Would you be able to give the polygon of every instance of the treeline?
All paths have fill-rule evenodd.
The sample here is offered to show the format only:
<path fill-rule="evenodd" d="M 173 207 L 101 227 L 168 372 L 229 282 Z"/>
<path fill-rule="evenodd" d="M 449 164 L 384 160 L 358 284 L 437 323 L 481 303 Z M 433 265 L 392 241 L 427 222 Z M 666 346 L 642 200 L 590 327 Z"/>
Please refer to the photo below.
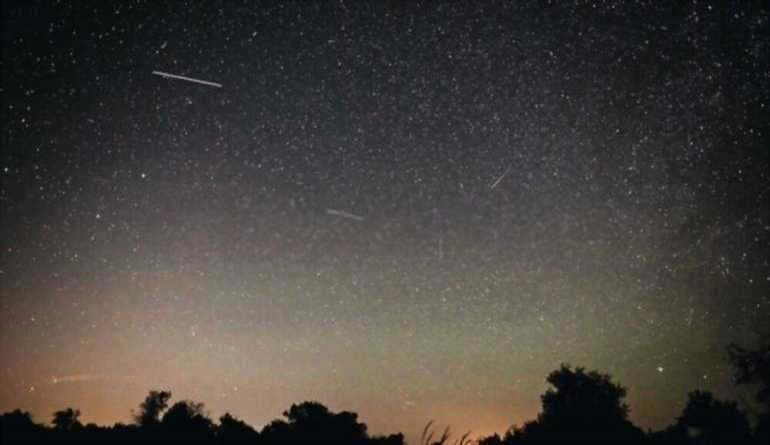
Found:
<path fill-rule="evenodd" d="M 608 375 L 564 365 L 546 377 L 551 386 L 541 397 L 542 408 L 537 418 L 505 433 L 471 441 L 468 434 L 453 438 L 448 428 L 438 435 L 430 421 L 423 430 L 419 445 L 467 445 L 475 441 L 479 445 L 507 445 L 553 443 L 685 444 L 689 445 L 770 443 L 770 346 L 755 350 L 748 350 L 732 345 L 728 350 L 737 385 L 749 385 L 757 391 L 748 415 L 733 402 L 717 400 L 710 392 L 696 391 L 690 393 L 686 406 L 673 425 L 656 432 L 642 430 L 628 419 L 629 408 L 625 402 L 626 389 Z M 292 406 L 283 413 L 284 419 L 274 420 L 259 431 L 227 412 L 214 422 L 205 412 L 203 404 L 184 400 L 170 405 L 171 392 L 151 390 L 139 407 L 132 424 L 116 424 L 110 427 L 80 423 L 80 411 L 70 408 L 54 412 L 50 427 L 35 423 L 29 413 L 18 410 L 0 415 L 0 444 L 96 444 L 236 444 L 269 445 L 275 444 L 404 445 L 404 437 L 401 433 L 384 436 L 369 436 L 365 423 L 359 422 L 356 413 L 346 411 L 335 413 L 318 402 L 305 402 Z M 749 414 L 753 417 L 754 428 L 749 421 Z"/>
<path fill-rule="evenodd" d="M 18 410 L 3 414 L 0 420 L 2 444 L 31 443 L 72 444 L 177 444 L 285 444 L 326 443 L 358 445 L 404 445 L 404 437 L 400 434 L 385 436 L 369 436 L 366 424 L 358 422 L 357 413 L 345 412 L 334 413 L 318 402 L 305 402 L 292 406 L 284 413 L 285 419 L 272 421 L 259 432 L 243 421 L 226 412 L 217 423 L 206 415 L 203 404 L 187 400 L 179 401 L 169 406 L 171 393 L 167 391 L 150 391 L 134 417 L 134 423 L 129 425 L 118 423 L 110 427 L 99 426 L 91 423 L 84 426 L 79 420 L 80 411 L 70 408 L 55 412 L 50 427 L 34 423 L 29 413 Z"/>

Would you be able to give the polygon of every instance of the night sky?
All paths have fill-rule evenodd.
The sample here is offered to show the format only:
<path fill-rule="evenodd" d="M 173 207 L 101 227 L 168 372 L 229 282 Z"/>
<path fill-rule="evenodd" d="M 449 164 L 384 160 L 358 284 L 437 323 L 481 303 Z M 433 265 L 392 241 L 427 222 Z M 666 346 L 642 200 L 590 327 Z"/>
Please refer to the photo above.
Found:
<path fill-rule="evenodd" d="M 402 431 L 412 439 L 431 418 L 477 437 L 536 417 L 547 374 L 564 362 L 608 372 L 628 387 L 632 421 L 656 429 L 675 421 L 691 389 L 704 388 L 726 398 L 747 397 L 732 385 L 725 347 L 732 341 L 751 348 L 768 335 L 770 293 L 770 13 L 756 5 L 723 7 L 720 2 L 553 2 L 343 2 L 3 1 L 0 190 L 0 412 L 22 407 L 44 422 L 56 408 L 80 408 L 84 422 L 127 422 L 149 389 L 170 389 L 175 397 L 203 401 L 213 417 L 228 411 L 259 428 L 296 402 L 317 399 L 334 410 L 355 410 L 375 433 Z M 155 75 L 154 70 L 218 83 L 221 87 Z"/>

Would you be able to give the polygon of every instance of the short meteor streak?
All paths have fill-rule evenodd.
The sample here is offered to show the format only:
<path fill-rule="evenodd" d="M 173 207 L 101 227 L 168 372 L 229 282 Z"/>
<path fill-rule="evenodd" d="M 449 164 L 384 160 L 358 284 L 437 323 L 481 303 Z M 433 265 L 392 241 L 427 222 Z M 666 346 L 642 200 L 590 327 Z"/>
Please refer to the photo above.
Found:
<path fill-rule="evenodd" d="M 55 376 L 50 379 L 53 384 L 65 383 L 69 383 L 86 382 L 91 381 L 100 380 L 105 378 L 105 376 L 100 374 L 75 374 L 77 375 L 61 376 Z"/>
<path fill-rule="evenodd" d="M 510 165 L 490 186 L 490 190 L 494 189 L 503 179 L 509 172 L 510 172 L 511 168 Z"/>
<path fill-rule="evenodd" d="M 220 88 L 222 87 L 222 84 L 194 78 L 173 74 L 160 71 L 153 71 L 152 74 L 167 78 L 177 79 L 209 86 Z"/>
<path fill-rule="evenodd" d="M 328 208 L 327 207 L 326 212 L 327 214 L 334 215 L 346 218 L 355 220 L 360 222 L 364 222 L 364 218 L 360 216 L 344 211 Z"/>

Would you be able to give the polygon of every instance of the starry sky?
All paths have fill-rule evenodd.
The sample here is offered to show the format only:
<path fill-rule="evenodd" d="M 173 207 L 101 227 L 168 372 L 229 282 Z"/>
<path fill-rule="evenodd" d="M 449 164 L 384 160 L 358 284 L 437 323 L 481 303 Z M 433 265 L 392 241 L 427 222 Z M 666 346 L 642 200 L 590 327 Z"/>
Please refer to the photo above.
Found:
<path fill-rule="evenodd" d="M 607 372 L 628 387 L 632 420 L 644 428 L 671 424 L 692 389 L 703 388 L 727 398 L 746 397 L 731 384 L 725 348 L 729 341 L 752 347 L 769 334 L 763 324 L 770 315 L 770 27 L 768 10 L 753 2 L 726 7 L 716 2 L 423 2 L 338 0 L 310 2 L 3 1 L 2 11 L 0 222 L 0 410 L 26 409 L 42 422 L 65 405 L 80 408 L 85 422 L 126 422 L 149 389 L 170 389 L 175 397 L 203 401 L 213 417 L 228 411 L 259 428 L 296 401 L 319 400 L 334 410 L 355 410 L 375 433 L 402 431 L 413 439 L 429 419 L 478 436 L 535 418 L 547 373 L 565 362 Z M 154 70 L 214 82 L 218 87 L 155 74 Z"/>

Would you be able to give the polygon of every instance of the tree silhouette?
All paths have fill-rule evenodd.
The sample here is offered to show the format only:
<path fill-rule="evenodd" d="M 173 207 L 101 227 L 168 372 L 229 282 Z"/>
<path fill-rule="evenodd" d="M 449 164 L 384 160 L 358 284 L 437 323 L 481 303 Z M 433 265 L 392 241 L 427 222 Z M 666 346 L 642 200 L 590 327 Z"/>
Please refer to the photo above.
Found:
<path fill-rule="evenodd" d="M 47 430 L 43 425 L 34 423 L 30 413 L 18 409 L 0 415 L 0 443 L 4 444 L 19 443 L 30 443 L 28 444 L 41 443 Z"/>
<path fill-rule="evenodd" d="M 502 438 L 497 434 L 496 433 L 492 435 L 482 438 L 477 441 L 477 445 L 502 445 L 505 443 L 503 438 Z"/>
<path fill-rule="evenodd" d="M 135 420 L 138 425 L 146 427 L 158 424 L 160 416 L 165 409 L 167 408 L 171 393 L 167 391 L 159 391 L 151 390 L 140 406 L 140 411 L 135 416 Z"/>
<path fill-rule="evenodd" d="M 712 444 L 734 444 L 747 443 L 751 438 L 751 432 L 747 417 L 737 406 L 734 402 L 716 400 L 710 392 L 700 391 L 693 391 L 688 394 L 688 402 L 675 424 L 658 433 L 653 434 L 653 438 L 657 443 L 674 444 L 707 445 Z"/>
<path fill-rule="evenodd" d="M 746 441 L 750 435 L 750 428 L 745 413 L 739 410 L 734 402 L 726 402 L 715 399 L 710 392 L 694 391 L 688 394 L 688 402 L 677 422 L 685 428 L 693 443 L 722 443 Z"/>
<path fill-rule="evenodd" d="M 626 394 L 625 388 L 613 382 L 609 375 L 596 372 L 585 372 L 584 368 L 577 368 L 573 371 L 568 365 L 562 365 L 560 369 L 550 373 L 546 380 L 554 387 L 547 390 L 541 397 L 542 411 L 538 416 L 537 420 L 526 423 L 522 428 L 516 428 L 502 441 L 507 444 L 548 441 L 612 441 L 628 443 L 643 441 L 644 434 L 628 420 L 628 407 L 624 401 Z"/>
<path fill-rule="evenodd" d="M 42 431 L 44 428 L 40 425 L 34 423 L 29 412 L 23 411 L 18 409 L 0 415 L 0 443 L 5 438 L 14 435 L 27 435 Z"/>
<path fill-rule="evenodd" d="M 300 404 L 294 404 L 284 414 L 288 421 L 276 420 L 272 422 L 264 428 L 261 434 L 263 440 L 268 443 L 294 443 L 298 444 L 315 443 L 358 444 L 367 442 L 367 425 L 357 422 L 357 414 L 349 412 L 332 413 L 323 405 L 317 402 L 304 402 Z"/>
<path fill-rule="evenodd" d="M 387 436 L 379 436 L 371 437 L 368 442 L 369 445 L 404 445 L 405 443 L 404 436 L 401 432 L 396 434 L 391 434 Z"/>
<path fill-rule="evenodd" d="M 52 423 L 57 430 L 62 431 L 70 431 L 74 429 L 82 427 L 82 425 L 79 421 L 80 411 L 72 408 L 67 408 L 63 410 L 57 411 L 53 414 Z"/>
<path fill-rule="evenodd" d="M 212 432 L 212 421 L 204 414 L 204 404 L 190 401 L 179 401 L 166 411 L 163 416 L 161 424 L 164 430 L 168 432 L 202 435 L 207 435 Z"/>
<path fill-rule="evenodd" d="M 253 428 L 243 421 L 234 417 L 230 413 L 226 413 L 220 417 L 217 429 L 217 435 L 219 443 L 231 445 L 251 443 L 255 443 L 259 438 L 259 433 Z"/>
<path fill-rule="evenodd" d="M 543 409 L 540 421 L 545 424 L 566 425 L 577 427 L 613 425 L 625 421 L 628 415 L 628 407 L 623 401 L 626 395 L 626 390 L 621 386 L 612 382 L 610 376 L 593 371 L 587 374 L 582 367 L 572 371 L 568 366 L 562 365 L 561 369 L 553 372 L 548 376 L 547 380 L 554 388 L 549 390 L 541 397 Z"/>
<path fill-rule="evenodd" d="M 321 403 L 310 401 L 299 404 L 292 404 L 289 410 L 284 411 L 283 415 L 288 419 L 291 424 L 307 426 L 319 422 L 327 420 L 333 414 Z"/>
<path fill-rule="evenodd" d="M 30 429 L 37 426 L 32 420 L 30 412 L 22 411 L 17 409 L 13 411 L 5 413 L 0 416 L 0 426 L 2 426 L 3 430 L 8 429 L 20 430 L 25 429 Z"/>
<path fill-rule="evenodd" d="M 755 350 L 748 350 L 740 347 L 735 344 L 729 344 L 728 349 L 729 360 L 735 372 L 734 375 L 736 383 L 741 384 L 758 384 L 758 390 L 756 394 L 756 400 L 770 411 L 770 344 Z"/>
<path fill-rule="evenodd" d="M 761 406 L 762 412 L 758 413 L 757 434 L 760 440 L 767 442 L 770 438 L 770 343 L 755 350 L 748 350 L 731 343 L 728 347 L 729 360 L 734 372 L 735 383 L 742 385 L 757 385 L 757 391 L 754 398 Z"/>
<path fill-rule="evenodd" d="M 168 407 L 171 394 L 166 391 L 150 391 L 135 416 L 136 424 L 103 427 L 93 424 L 82 426 L 78 420 L 79 410 L 68 408 L 54 413 L 52 429 L 34 423 L 29 413 L 18 410 L 0 415 L 0 444 L 26 443 L 84 444 L 91 443 L 132 444 L 151 444 L 285 445 L 335 444 L 340 445 L 404 445 L 404 436 L 400 434 L 372 437 L 368 436 L 366 424 L 358 421 L 358 414 L 349 411 L 333 412 L 319 402 L 305 402 L 293 405 L 283 413 L 284 419 L 273 420 L 259 432 L 241 420 L 228 413 L 221 416 L 217 425 L 205 413 L 203 404 L 190 401 L 179 401 Z M 546 377 L 551 387 L 541 396 L 542 408 L 536 419 L 506 432 L 504 436 L 495 435 L 477 440 L 479 445 L 510 445 L 540 443 L 636 443 L 701 445 L 747 443 L 768 443 L 762 434 L 752 434 L 746 415 L 737 407 L 736 403 L 716 400 L 710 392 L 696 391 L 689 393 L 687 404 L 674 424 L 662 431 L 646 434 L 629 421 L 629 409 L 625 401 L 626 389 L 608 375 L 564 365 Z M 737 380 L 741 383 L 759 383 L 762 396 L 766 358 L 761 352 L 730 348 L 731 361 L 736 368 Z M 433 420 L 424 429 L 418 445 L 468 445 L 468 433 L 450 442 L 449 426 L 440 434 L 433 431 Z"/>

